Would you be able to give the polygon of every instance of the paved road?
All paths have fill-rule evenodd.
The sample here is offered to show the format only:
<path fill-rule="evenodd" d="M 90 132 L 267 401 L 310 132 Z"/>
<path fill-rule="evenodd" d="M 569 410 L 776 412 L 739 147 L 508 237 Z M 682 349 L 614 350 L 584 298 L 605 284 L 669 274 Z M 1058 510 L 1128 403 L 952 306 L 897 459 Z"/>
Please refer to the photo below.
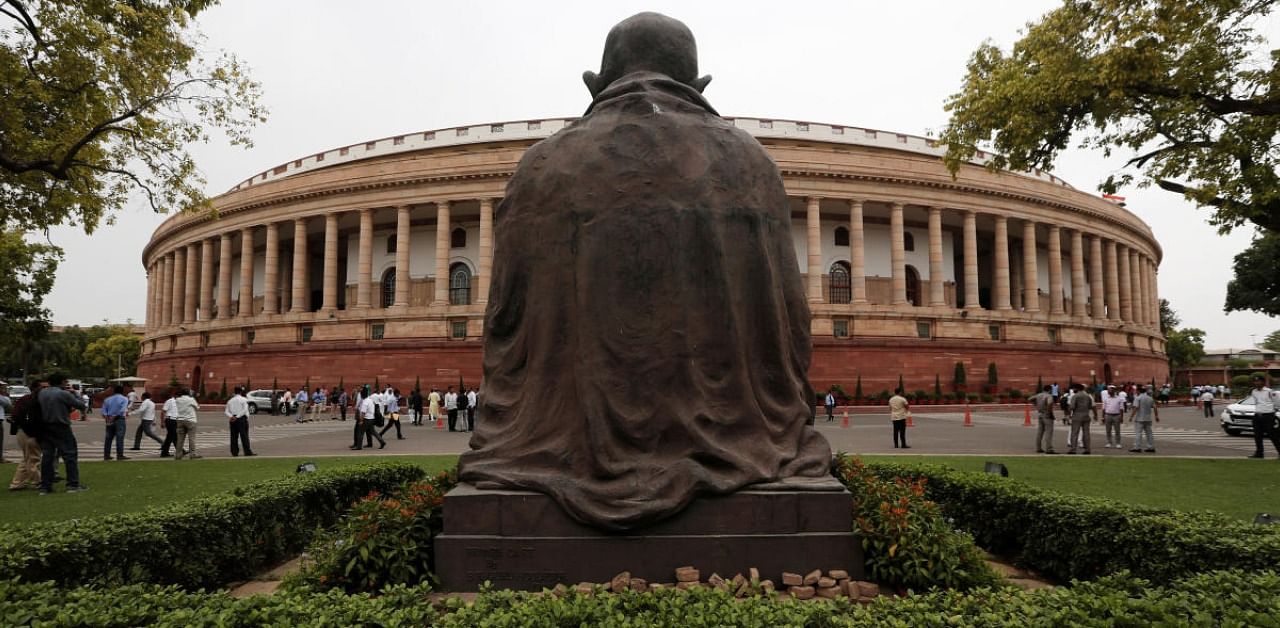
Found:
<path fill-rule="evenodd" d="M 1033 455 L 1035 428 L 1025 427 L 1022 409 L 979 407 L 973 414 L 973 427 L 964 427 L 964 413 L 951 406 L 923 406 L 914 409 L 914 426 L 908 430 L 910 451 L 893 449 L 887 408 L 859 408 L 850 416 L 849 427 L 844 427 L 840 416 L 830 423 L 820 414 L 816 427 L 830 441 L 833 450 L 862 454 L 905 453 L 918 454 Z M 387 432 L 387 448 L 351 452 L 353 422 L 326 417 L 301 424 L 291 418 L 259 414 L 251 419 L 251 437 L 256 453 L 266 456 L 319 456 L 383 454 L 457 454 L 467 449 L 470 435 L 464 432 L 453 433 L 430 426 L 403 425 L 405 440 L 395 440 L 394 430 Z M 1204 419 L 1199 410 L 1189 407 L 1162 407 L 1161 420 L 1155 427 L 1157 454 L 1134 454 L 1127 451 L 1133 440 L 1133 424 L 1124 424 L 1124 449 L 1103 448 L 1103 427 L 1099 424 L 1092 425 L 1093 455 L 1115 456 L 1242 457 L 1254 451 L 1252 437 L 1229 437 L 1220 430 L 1216 419 Z M 198 452 L 204 457 L 230 457 L 227 423 L 220 413 L 201 412 L 197 438 Z M 84 461 L 101 461 L 105 426 L 96 414 L 88 422 L 77 422 L 74 427 Z M 158 458 L 159 446 L 145 438 L 140 452 L 125 451 L 131 458 Z M 1065 452 L 1068 428 L 1059 423 L 1055 431 L 1055 448 Z M 6 459 L 17 459 L 15 438 L 5 438 Z M 126 448 L 132 447 L 137 420 L 129 420 Z"/>

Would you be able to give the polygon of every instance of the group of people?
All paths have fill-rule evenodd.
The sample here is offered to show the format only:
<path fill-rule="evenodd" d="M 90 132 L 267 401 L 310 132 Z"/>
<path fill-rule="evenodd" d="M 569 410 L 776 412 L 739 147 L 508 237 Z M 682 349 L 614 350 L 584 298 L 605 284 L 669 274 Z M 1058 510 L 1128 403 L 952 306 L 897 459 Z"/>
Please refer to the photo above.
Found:
<path fill-rule="evenodd" d="M 1153 386 L 1135 386 L 1136 396 L 1120 389 L 1115 384 L 1108 384 L 1100 391 L 1098 401 L 1088 392 L 1083 384 L 1072 384 L 1065 395 L 1057 394 L 1052 385 L 1047 385 L 1039 392 L 1028 399 L 1036 411 L 1038 419 L 1035 452 L 1046 454 L 1055 454 L 1053 435 L 1056 422 L 1055 412 L 1059 409 L 1064 413 L 1064 421 L 1070 425 L 1067 454 L 1091 454 L 1091 423 L 1100 421 L 1104 424 L 1106 448 L 1123 449 L 1121 426 L 1126 420 L 1135 424 L 1135 437 L 1130 452 L 1156 452 L 1152 422 L 1159 422 L 1157 392 Z"/>
<path fill-rule="evenodd" d="M 353 433 L 354 441 L 349 449 L 358 450 L 372 448 L 374 439 L 379 442 L 379 450 L 386 447 L 385 435 L 393 426 L 398 440 L 405 440 L 401 427 L 402 412 L 406 410 L 411 413 L 411 425 L 424 425 L 424 419 L 434 422 L 442 419 L 441 408 L 447 416 L 449 432 L 460 431 L 458 423 L 460 418 L 466 418 L 466 431 L 474 431 L 478 391 L 473 388 L 459 394 L 451 385 L 443 395 L 435 387 L 425 396 L 416 388 L 407 399 L 398 389 L 389 386 L 380 392 L 374 392 L 366 385 L 349 395 L 346 391 L 340 391 L 337 403 L 341 411 L 342 420 L 346 420 L 347 401 L 351 399 L 355 412 L 356 423 Z"/>

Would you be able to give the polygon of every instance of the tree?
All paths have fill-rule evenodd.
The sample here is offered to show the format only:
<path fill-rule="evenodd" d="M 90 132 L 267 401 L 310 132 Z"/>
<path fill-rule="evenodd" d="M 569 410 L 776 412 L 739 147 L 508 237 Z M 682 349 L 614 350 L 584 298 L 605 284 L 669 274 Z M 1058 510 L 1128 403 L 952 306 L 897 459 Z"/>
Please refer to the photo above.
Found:
<path fill-rule="evenodd" d="M 1172 330 L 1176 329 L 1181 323 L 1181 319 L 1169 304 L 1168 300 L 1162 298 L 1160 301 L 1160 325 L 1161 333 L 1166 335 Z"/>
<path fill-rule="evenodd" d="M 1280 330 L 1276 330 L 1266 336 L 1260 346 L 1261 348 L 1273 351 L 1276 351 L 1280 352 Z"/>
<path fill-rule="evenodd" d="M 997 155 L 992 157 L 992 168 L 1048 169 L 1077 133 L 1082 147 L 1134 152 L 1126 165 L 1140 172 L 1142 186 L 1153 184 L 1215 210 L 1210 222 L 1225 230 L 1250 222 L 1265 229 L 1280 230 L 1280 149 L 1273 139 L 1280 128 L 1280 56 L 1266 50 L 1266 39 L 1254 33 L 1254 24 L 1264 24 L 1275 2 L 1251 0 L 1188 2 L 1181 0 L 1069 0 L 1029 27 L 1008 54 L 987 42 L 971 55 L 963 89 L 945 104 L 953 116 L 942 136 L 948 150 L 947 161 L 953 169 L 975 154 L 978 144 L 992 138 Z M 1111 191 L 1134 180 L 1132 171 L 1104 182 L 1102 189 Z"/>
<path fill-rule="evenodd" d="M 134 374 L 141 351 L 141 340 L 125 326 L 113 326 L 111 335 L 90 342 L 84 349 L 84 359 L 96 374 L 110 378 Z"/>
<path fill-rule="evenodd" d="M 1175 372 L 1198 364 L 1205 354 L 1204 347 L 1205 331 L 1195 328 L 1185 328 L 1171 331 L 1167 336 L 1166 350 L 1171 370 Z"/>
<path fill-rule="evenodd" d="M 1252 310 L 1272 316 L 1280 316 L 1280 278 L 1275 271 L 1280 267 L 1280 232 L 1267 232 L 1254 239 L 1250 247 L 1235 256 L 1233 263 L 1234 277 L 1228 282 L 1224 311 L 1235 311 Z"/>
<path fill-rule="evenodd" d="M 1280 228 L 1280 144 L 1274 140 L 1280 130 L 1280 58 L 1254 30 L 1256 24 L 1267 24 L 1274 0 L 1218 0 L 1210 3 L 1179 0 L 1068 0 L 1028 28 L 1009 53 L 988 42 L 973 52 L 961 92 L 950 97 L 945 106 L 952 116 L 940 139 L 947 147 L 946 162 L 953 172 L 990 140 L 992 169 L 1047 170 L 1076 137 L 1079 147 L 1130 154 L 1123 173 L 1100 183 L 1100 190 L 1111 193 L 1137 180 L 1138 187 L 1156 186 L 1213 209 L 1209 222 L 1224 232 L 1249 223 L 1261 229 L 1271 246 L 1242 260 L 1254 271 L 1273 271 L 1280 254 L 1274 235 Z M 1252 289 L 1227 300 L 1227 308 L 1280 312 L 1280 288 L 1263 293 Z M 1237 280 L 1241 279 L 1241 259 L 1237 257 Z"/>
<path fill-rule="evenodd" d="M 63 224 L 76 224 L 89 233 L 120 210 L 133 193 L 141 193 L 155 212 L 206 207 L 203 179 L 185 145 L 208 140 L 207 128 L 221 128 L 233 145 L 250 146 L 249 131 L 264 118 L 259 85 L 247 78 L 246 69 L 235 57 L 224 53 L 210 59 L 192 19 L 217 0 L 157 0 L 146 2 L 114 2 L 103 0 L 0 0 L 0 90 L 5 115 L 0 116 L 0 231 L 16 238 Z M 19 271 L 33 266 L 7 267 Z"/>

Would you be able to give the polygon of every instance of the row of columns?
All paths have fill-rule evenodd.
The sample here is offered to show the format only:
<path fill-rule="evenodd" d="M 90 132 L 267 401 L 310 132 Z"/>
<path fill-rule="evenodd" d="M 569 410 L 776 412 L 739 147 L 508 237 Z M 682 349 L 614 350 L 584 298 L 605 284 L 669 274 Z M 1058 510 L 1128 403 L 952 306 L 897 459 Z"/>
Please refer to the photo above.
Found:
<path fill-rule="evenodd" d="M 1135 249 L 1096 235 L 1088 235 L 1089 291 L 1093 297 L 1091 310 L 1085 296 L 1085 233 L 1070 228 L 1071 316 L 1127 322 L 1154 327 L 1159 325 L 1159 301 L 1156 288 L 1156 266 L 1153 260 Z M 1009 218 L 995 213 L 992 294 L 992 309 L 999 311 L 1013 310 L 1016 302 L 1026 312 L 1040 312 L 1036 221 L 1022 220 L 1022 268 L 1011 268 L 1009 238 Z M 822 198 L 807 198 L 807 292 L 810 303 L 824 302 L 821 279 L 824 274 L 819 209 Z M 849 200 L 850 264 L 852 303 L 867 303 L 864 245 L 863 200 Z M 890 203 L 891 305 L 907 305 L 903 203 Z M 962 246 L 965 309 L 979 309 L 977 211 L 961 210 L 963 215 Z M 928 307 L 946 306 L 943 282 L 942 207 L 928 207 L 928 241 L 929 281 Z M 1063 226 L 1048 224 L 1049 314 L 1065 315 L 1062 238 Z M 1015 291 L 1020 282 L 1021 294 Z"/>
<path fill-rule="evenodd" d="M 147 327 L 152 328 L 213 319 L 215 300 L 213 279 L 216 265 L 218 274 L 216 304 L 217 319 L 231 319 L 232 248 L 234 232 L 218 234 L 219 259 L 214 262 L 214 237 L 177 247 L 157 257 L 148 270 Z M 307 224 L 313 216 L 294 218 L 292 277 L 280 277 L 280 223 L 265 224 L 264 297 L 261 314 L 296 313 L 310 311 L 310 288 L 308 279 Z M 373 303 L 373 209 L 359 210 L 356 308 L 371 308 Z M 324 214 L 323 278 L 321 311 L 337 310 L 338 301 L 339 253 L 338 212 Z M 408 307 L 410 300 L 411 207 L 397 206 L 395 274 L 397 279 L 393 307 Z M 436 280 L 432 306 L 443 306 L 449 303 L 450 201 L 436 201 L 437 221 L 435 272 Z M 253 317 L 254 233 L 258 226 L 239 228 L 240 249 L 239 302 L 237 317 Z M 477 276 L 478 304 L 486 304 L 492 261 L 493 200 L 480 198 L 479 266 Z M 287 308 L 277 307 L 282 294 L 290 297 Z"/>

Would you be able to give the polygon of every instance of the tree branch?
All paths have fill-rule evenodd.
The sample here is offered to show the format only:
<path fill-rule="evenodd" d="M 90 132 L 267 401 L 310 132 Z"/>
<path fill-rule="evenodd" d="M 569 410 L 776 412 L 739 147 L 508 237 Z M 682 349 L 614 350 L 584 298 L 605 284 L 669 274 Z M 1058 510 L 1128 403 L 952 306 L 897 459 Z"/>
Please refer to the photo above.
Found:
<path fill-rule="evenodd" d="M 1262 204 L 1248 204 L 1221 197 L 1215 197 L 1201 202 L 1204 205 L 1237 212 L 1251 223 L 1261 228 L 1273 231 L 1280 231 L 1280 200 Z M 1198 190 L 1194 188 L 1171 180 L 1158 179 L 1154 182 L 1162 189 L 1186 196 Z"/>
<path fill-rule="evenodd" d="M 1257 99 L 1241 99 L 1230 96 L 1217 97 L 1198 92 L 1183 90 L 1147 83 L 1128 84 L 1128 88 L 1144 95 L 1159 96 L 1174 99 L 1196 101 L 1209 112 L 1220 115 L 1239 113 L 1255 116 L 1263 116 L 1280 115 L 1280 97 L 1269 96 Z"/>

